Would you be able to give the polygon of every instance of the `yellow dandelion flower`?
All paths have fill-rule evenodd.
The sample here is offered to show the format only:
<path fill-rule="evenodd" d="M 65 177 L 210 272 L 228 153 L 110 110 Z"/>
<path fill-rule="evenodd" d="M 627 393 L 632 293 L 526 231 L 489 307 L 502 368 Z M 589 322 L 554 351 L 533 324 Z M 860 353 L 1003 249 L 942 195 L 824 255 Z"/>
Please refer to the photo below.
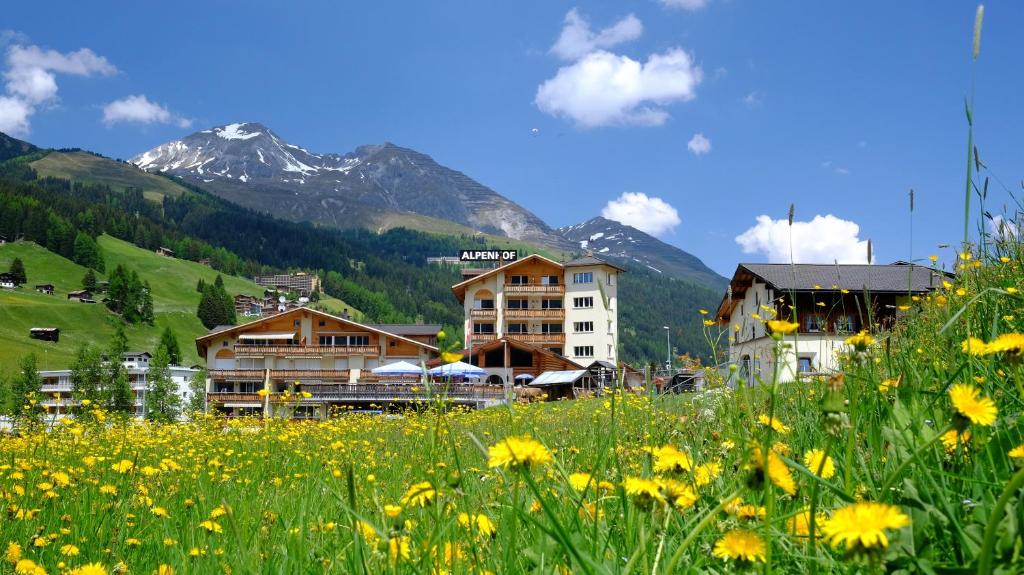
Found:
<path fill-rule="evenodd" d="M 160 517 L 168 517 L 169 515 L 168 511 L 163 507 L 155 506 L 150 509 L 153 516 Z"/>
<path fill-rule="evenodd" d="M 698 487 L 706 485 L 718 477 L 719 477 L 722 471 L 722 467 L 720 463 L 712 461 L 697 466 L 694 470 L 694 481 Z"/>
<path fill-rule="evenodd" d="M 734 530 L 727 533 L 715 543 L 713 550 L 713 556 L 723 559 L 750 563 L 766 561 L 766 546 L 764 541 L 757 533 L 746 530 Z"/>
<path fill-rule="evenodd" d="M 21 559 L 22 553 L 22 548 L 17 542 L 10 541 L 7 546 L 4 557 L 5 561 L 11 564 L 16 564 Z"/>
<path fill-rule="evenodd" d="M 483 514 L 477 514 L 475 518 L 475 522 L 479 535 L 486 537 L 492 537 L 497 533 L 497 528 L 487 515 Z"/>
<path fill-rule="evenodd" d="M 689 454 L 681 451 L 671 445 L 666 445 L 652 450 L 652 454 L 655 459 L 653 468 L 655 472 L 661 473 L 665 472 L 686 471 L 692 470 L 693 461 Z"/>
<path fill-rule="evenodd" d="M 71 573 L 73 575 L 109 575 L 107 570 L 101 563 L 90 563 L 74 569 Z"/>
<path fill-rule="evenodd" d="M 805 467 L 813 473 L 824 479 L 831 479 L 835 474 L 835 467 L 832 457 L 825 457 L 824 451 L 820 449 L 810 449 L 804 455 L 804 461 Z"/>
<path fill-rule="evenodd" d="M 1009 451 L 1008 454 L 1009 457 L 1015 459 L 1024 459 L 1024 443 L 1014 448 Z"/>
<path fill-rule="evenodd" d="M 157 568 L 156 575 L 175 575 L 175 571 L 173 567 L 166 564 L 162 564 Z"/>
<path fill-rule="evenodd" d="M 898 507 L 878 502 L 858 502 L 838 510 L 822 524 L 822 532 L 835 548 L 845 544 L 847 550 L 859 549 L 886 548 L 889 542 L 886 530 L 898 530 L 910 524 L 910 519 Z"/>
<path fill-rule="evenodd" d="M 403 507 L 412 506 L 424 507 L 431 503 L 438 494 L 438 492 L 430 482 L 421 482 L 413 485 L 408 489 L 401 499 L 401 503 Z"/>
<path fill-rule="evenodd" d="M 878 386 L 879 392 L 884 394 L 889 392 L 889 391 L 899 387 L 901 381 L 902 375 L 896 378 L 889 378 L 882 381 Z"/>
<path fill-rule="evenodd" d="M 942 435 L 940 439 L 946 452 L 951 454 L 955 453 L 959 450 L 966 449 L 969 445 L 971 434 L 969 429 L 959 432 L 955 429 L 951 429 Z"/>
<path fill-rule="evenodd" d="M 65 544 L 60 549 L 60 553 L 65 556 L 77 556 L 80 552 L 78 547 L 74 545 L 70 544 Z"/>
<path fill-rule="evenodd" d="M 127 473 L 134 468 L 134 462 L 126 459 L 112 465 L 111 469 L 117 472 L 122 474 Z"/>
<path fill-rule="evenodd" d="M 768 327 L 772 333 L 787 334 L 794 333 L 799 328 L 799 324 L 795 322 L 790 322 L 783 320 L 770 320 L 766 322 Z"/>
<path fill-rule="evenodd" d="M 811 515 L 809 509 L 805 508 L 792 517 L 787 520 L 787 531 L 792 534 L 798 537 L 805 537 L 809 536 L 810 530 L 810 521 Z M 826 520 L 826 516 L 821 513 L 817 513 L 815 517 L 816 531 L 820 533 L 820 525 Z"/>
<path fill-rule="evenodd" d="M 488 448 L 488 466 L 492 468 L 499 467 L 510 467 L 522 466 L 527 467 L 537 464 L 548 464 L 552 459 L 551 453 L 539 442 L 528 435 L 517 437 L 508 437 Z"/>
<path fill-rule="evenodd" d="M 961 351 L 970 355 L 978 356 L 987 354 L 987 344 L 981 339 L 974 337 L 969 337 L 961 343 Z"/>
<path fill-rule="evenodd" d="M 394 505 L 385 505 L 384 508 L 385 515 L 390 518 L 396 518 L 400 515 L 402 511 L 402 507 Z"/>
<path fill-rule="evenodd" d="M 37 564 L 31 560 L 27 559 L 20 559 L 15 565 L 15 573 L 19 575 L 46 575 L 47 572 L 43 566 Z"/>
<path fill-rule="evenodd" d="M 671 479 L 662 479 L 658 481 L 667 500 L 677 509 L 686 509 L 691 507 L 696 503 L 698 496 L 694 490 L 688 485 L 682 482 Z"/>
<path fill-rule="evenodd" d="M 403 536 L 399 537 L 390 538 L 389 545 L 389 555 L 392 561 L 397 561 L 399 557 L 406 560 L 410 559 L 411 555 L 410 548 L 410 538 L 407 536 Z"/>
<path fill-rule="evenodd" d="M 664 498 L 661 492 L 660 485 L 656 481 L 647 479 L 632 477 L 627 477 L 623 483 L 624 492 L 633 499 L 638 505 L 646 507 L 655 502 L 660 504 L 664 503 Z"/>
<path fill-rule="evenodd" d="M 1007 333 L 999 336 L 994 340 L 990 342 L 984 347 L 987 354 L 1004 353 L 1004 352 L 1018 354 L 1024 352 L 1024 334 L 1014 333 Z"/>
<path fill-rule="evenodd" d="M 441 358 L 444 363 L 453 363 L 459 361 L 463 359 L 463 354 L 456 352 L 441 352 Z"/>
<path fill-rule="evenodd" d="M 222 533 L 223 531 L 222 527 L 218 523 L 211 520 L 205 520 L 199 524 L 200 527 L 211 533 Z"/>
<path fill-rule="evenodd" d="M 958 414 L 976 425 L 990 426 L 995 422 L 998 412 L 996 405 L 992 400 L 980 394 L 980 390 L 976 386 L 969 384 L 954 384 L 949 391 L 951 403 Z"/>
<path fill-rule="evenodd" d="M 367 544 L 371 547 L 376 547 L 380 539 L 380 538 L 376 530 L 370 523 L 360 520 L 358 520 L 356 525 L 360 535 Z"/>
<path fill-rule="evenodd" d="M 582 492 L 588 488 L 588 486 L 596 486 L 596 483 L 591 475 L 588 473 L 579 472 L 570 474 L 568 480 L 570 485 L 574 490 Z"/>
<path fill-rule="evenodd" d="M 757 422 L 762 425 L 770 428 L 777 433 L 784 435 L 790 433 L 790 428 L 773 416 L 771 417 L 763 414 L 758 416 Z"/>
<path fill-rule="evenodd" d="M 874 344 L 874 338 L 865 330 L 863 330 L 857 334 L 847 337 L 845 341 L 845 344 L 852 347 L 857 350 L 862 351 Z"/>

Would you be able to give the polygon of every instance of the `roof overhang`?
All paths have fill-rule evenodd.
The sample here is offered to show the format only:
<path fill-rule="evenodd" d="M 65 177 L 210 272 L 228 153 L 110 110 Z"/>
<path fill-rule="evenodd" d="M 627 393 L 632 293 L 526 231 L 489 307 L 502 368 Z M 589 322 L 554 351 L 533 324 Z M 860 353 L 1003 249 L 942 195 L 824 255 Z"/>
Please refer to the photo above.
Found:
<path fill-rule="evenodd" d="M 496 274 L 523 264 L 528 261 L 540 260 L 551 265 L 555 266 L 560 269 L 564 269 L 565 265 L 538 254 L 532 254 L 523 258 L 487 271 L 486 272 L 460 282 L 452 286 L 452 290 L 459 302 L 464 304 L 466 288 L 475 282 L 481 281 Z"/>

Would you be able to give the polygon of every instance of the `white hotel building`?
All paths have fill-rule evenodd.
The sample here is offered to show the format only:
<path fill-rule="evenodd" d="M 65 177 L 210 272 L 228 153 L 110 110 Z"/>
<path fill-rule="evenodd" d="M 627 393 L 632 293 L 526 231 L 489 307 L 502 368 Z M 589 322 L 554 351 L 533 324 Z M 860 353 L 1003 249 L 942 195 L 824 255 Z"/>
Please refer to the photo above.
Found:
<path fill-rule="evenodd" d="M 464 270 L 465 280 L 453 286 L 453 291 L 464 307 L 466 346 L 470 358 L 476 363 L 476 349 L 488 349 L 491 342 L 505 340 L 546 350 L 582 366 L 601 361 L 616 365 L 618 360 L 618 276 L 624 269 L 589 255 L 562 264 L 535 254 L 511 263 L 487 270 Z M 533 376 L 543 366 L 535 361 Z"/>

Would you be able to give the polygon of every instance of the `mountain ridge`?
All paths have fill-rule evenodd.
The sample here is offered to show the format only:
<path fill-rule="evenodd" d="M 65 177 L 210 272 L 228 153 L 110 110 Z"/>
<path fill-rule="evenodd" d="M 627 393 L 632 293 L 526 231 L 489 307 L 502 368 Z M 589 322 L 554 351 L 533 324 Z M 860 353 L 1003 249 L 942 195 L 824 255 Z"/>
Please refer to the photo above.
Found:
<path fill-rule="evenodd" d="M 372 227 L 392 213 L 417 214 L 451 221 L 485 233 L 500 235 L 560 249 L 570 248 L 566 241 L 533 213 L 463 173 L 436 162 L 427 154 L 389 142 L 357 146 L 353 152 L 319 154 L 288 142 L 261 123 L 251 122 L 216 126 L 161 145 L 133 157 L 130 162 L 145 170 L 167 173 L 191 181 L 235 203 L 294 221 L 307 221 L 339 227 Z"/>

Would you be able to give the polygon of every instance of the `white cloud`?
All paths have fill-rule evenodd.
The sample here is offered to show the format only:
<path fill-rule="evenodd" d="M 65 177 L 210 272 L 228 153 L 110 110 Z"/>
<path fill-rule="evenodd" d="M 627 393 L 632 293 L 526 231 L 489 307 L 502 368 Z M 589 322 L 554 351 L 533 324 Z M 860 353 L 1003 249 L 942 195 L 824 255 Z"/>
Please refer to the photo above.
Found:
<path fill-rule="evenodd" d="M 695 11 L 701 9 L 707 5 L 708 0 L 660 0 L 661 4 L 667 7 L 684 9 L 690 11 Z"/>
<path fill-rule="evenodd" d="M 608 219 L 617 221 L 656 236 L 672 230 L 681 222 L 678 212 L 675 208 L 660 198 L 656 197 L 650 197 L 643 193 L 633 192 L 626 192 L 616 199 L 609 201 L 602 211 L 601 215 Z"/>
<path fill-rule="evenodd" d="M 749 93 L 742 99 L 743 103 L 747 108 L 752 109 L 759 107 L 761 104 L 761 99 L 759 94 L 756 90 Z"/>
<path fill-rule="evenodd" d="M 7 96 L 0 96 L 0 132 L 16 135 L 26 135 L 30 128 L 30 119 L 37 107 L 56 101 L 58 92 L 57 74 L 84 76 L 115 74 L 118 70 L 109 61 L 86 48 L 67 53 L 61 53 L 54 50 L 46 50 L 33 45 L 14 44 L 8 48 L 6 56 L 7 69 L 3 74 Z"/>
<path fill-rule="evenodd" d="M 618 124 L 662 125 L 670 115 L 659 106 L 675 101 L 688 101 L 695 97 L 696 86 L 702 81 L 702 69 L 694 64 L 689 54 L 676 47 L 662 54 L 652 54 L 645 63 L 604 51 L 592 52 L 573 64 L 560 68 L 556 75 L 539 86 L 535 99 L 536 105 L 544 112 L 554 116 L 568 117 L 584 128 Z"/>
<path fill-rule="evenodd" d="M 624 42 L 639 38 L 643 32 L 642 22 L 632 14 L 628 15 L 609 27 L 603 29 L 596 33 L 591 30 L 588 22 L 574 7 L 565 16 L 563 29 L 558 39 L 550 51 L 560 58 L 572 61 L 576 60 L 596 50 L 609 48 Z"/>
<path fill-rule="evenodd" d="M 996 215 L 988 220 L 988 224 L 990 235 L 1002 239 L 1010 239 L 1015 238 L 1020 234 L 1022 226 L 1020 222 L 1005 218 L 1001 215 Z"/>
<path fill-rule="evenodd" d="M 173 114 L 164 106 L 151 101 L 144 95 L 132 95 L 106 104 L 103 109 L 103 122 L 109 126 L 121 122 L 129 122 L 149 124 L 154 123 L 168 124 L 172 122 L 183 129 L 191 126 L 191 120 Z"/>
<path fill-rule="evenodd" d="M 867 241 L 859 238 L 859 226 L 854 222 L 841 219 L 830 214 L 825 216 L 817 215 L 809 222 L 794 221 L 791 231 L 786 219 L 773 220 L 767 215 L 757 216 L 757 224 L 735 238 L 744 253 L 752 254 L 757 253 L 765 255 L 770 263 L 790 263 L 790 232 L 793 240 L 792 256 L 794 263 L 817 263 L 828 264 L 837 261 L 841 264 L 867 263 Z"/>
<path fill-rule="evenodd" d="M 711 141 L 701 133 L 696 133 L 688 142 L 687 147 L 693 154 L 698 156 L 709 153 L 711 150 Z"/>

